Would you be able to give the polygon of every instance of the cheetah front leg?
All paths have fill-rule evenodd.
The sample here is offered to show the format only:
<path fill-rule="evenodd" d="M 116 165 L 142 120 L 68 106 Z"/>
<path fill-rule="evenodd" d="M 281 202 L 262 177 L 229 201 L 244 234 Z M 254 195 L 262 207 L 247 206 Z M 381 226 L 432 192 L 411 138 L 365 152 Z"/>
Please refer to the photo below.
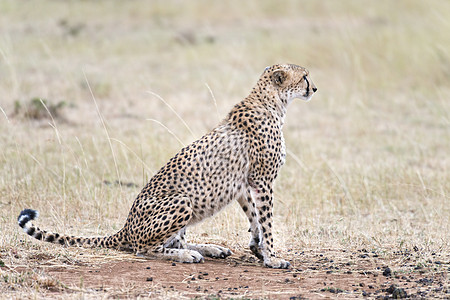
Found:
<path fill-rule="evenodd" d="M 213 258 L 225 258 L 233 254 L 230 249 L 220 246 L 212 244 L 202 244 L 186 243 L 185 234 L 186 228 L 184 228 L 170 238 L 165 244 L 165 248 L 186 249 L 195 251 L 201 254 L 201 255 Z"/>
<path fill-rule="evenodd" d="M 251 237 L 249 247 L 253 254 L 260 260 L 265 260 L 262 254 L 259 246 L 260 242 L 260 233 L 258 220 L 257 215 L 255 203 L 252 198 L 249 190 L 247 193 L 247 196 L 243 196 L 238 198 L 238 202 L 246 215 L 249 221 L 250 225 L 249 232 L 251 232 Z"/>
<path fill-rule="evenodd" d="M 289 262 L 275 256 L 273 249 L 272 222 L 273 200 L 273 194 L 272 187 L 259 181 L 253 181 L 251 188 L 251 195 L 254 201 L 259 229 L 259 240 L 258 251 L 262 256 L 265 266 L 273 268 L 288 268 L 290 264 Z"/>

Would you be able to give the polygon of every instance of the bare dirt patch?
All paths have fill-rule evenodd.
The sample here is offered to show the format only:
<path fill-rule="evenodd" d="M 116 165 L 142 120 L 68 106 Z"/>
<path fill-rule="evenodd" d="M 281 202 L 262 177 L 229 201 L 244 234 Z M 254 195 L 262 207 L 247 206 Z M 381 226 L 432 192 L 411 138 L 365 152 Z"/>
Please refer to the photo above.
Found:
<path fill-rule="evenodd" d="M 328 297 L 355 298 L 365 297 L 376 298 L 450 298 L 448 282 L 449 261 L 442 261 L 447 258 L 435 253 L 435 260 L 430 260 L 424 264 L 418 263 L 420 254 L 407 251 L 383 255 L 365 250 L 351 251 L 326 249 L 328 250 L 288 253 L 293 266 L 287 270 L 266 269 L 247 252 L 239 252 L 224 260 L 206 259 L 204 264 L 185 264 L 168 261 L 136 259 L 124 260 L 111 260 L 106 263 L 100 263 L 66 266 L 52 264 L 43 258 L 37 269 L 59 281 L 64 288 L 63 290 L 52 290 L 46 295 L 58 297 L 61 293 L 82 292 L 86 295 L 100 293 L 113 297 L 137 297 L 176 298 L 180 297 L 193 298 L 234 298 L 238 297 L 259 298 L 306 299 Z M 26 272 L 27 267 L 16 271 Z"/>

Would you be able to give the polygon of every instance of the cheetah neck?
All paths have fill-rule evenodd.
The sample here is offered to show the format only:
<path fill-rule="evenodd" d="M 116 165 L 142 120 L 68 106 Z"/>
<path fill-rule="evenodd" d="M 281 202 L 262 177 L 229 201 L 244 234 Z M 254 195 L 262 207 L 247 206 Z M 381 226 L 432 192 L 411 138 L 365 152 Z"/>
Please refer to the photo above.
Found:
<path fill-rule="evenodd" d="M 271 86 L 263 85 L 259 83 L 253 88 L 251 94 L 246 98 L 253 102 L 258 102 L 261 107 L 265 110 L 270 112 L 275 117 L 280 119 L 282 124 L 284 123 L 284 119 L 286 115 L 287 111 L 287 106 L 289 105 L 290 101 L 281 98 L 277 90 Z"/>

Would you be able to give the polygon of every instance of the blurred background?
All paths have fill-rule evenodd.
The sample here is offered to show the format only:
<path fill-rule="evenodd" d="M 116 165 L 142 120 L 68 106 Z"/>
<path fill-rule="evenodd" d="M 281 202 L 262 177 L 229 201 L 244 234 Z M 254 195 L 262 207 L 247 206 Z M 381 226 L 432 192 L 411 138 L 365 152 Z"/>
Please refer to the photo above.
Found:
<path fill-rule="evenodd" d="M 0 196 L 2 247 L 13 247 L 17 242 L 16 214 L 24 207 L 42 209 L 41 222 L 57 230 L 88 234 L 109 234 L 122 226 L 134 198 L 152 175 L 182 147 L 212 129 L 238 101 L 247 96 L 266 66 L 278 63 L 294 63 L 308 68 L 319 91 L 310 102 L 294 101 L 289 108 L 284 130 L 289 155 L 276 186 L 275 231 L 276 248 L 283 251 L 289 248 L 338 246 L 345 247 L 364 246 L 384 249 L 418 246 L 422 249 L 448 249 L 450 174 L 450 2 L 437 0 L 379 1 L 255 1 L 50 1 L 24 1 L 2 0 L 0 4 Z M 190 237 L 226 242 L 234 248 L 247 247 L 247 225 L 244 215 L 235 204 L 219 216 L 195 228 Z"/>

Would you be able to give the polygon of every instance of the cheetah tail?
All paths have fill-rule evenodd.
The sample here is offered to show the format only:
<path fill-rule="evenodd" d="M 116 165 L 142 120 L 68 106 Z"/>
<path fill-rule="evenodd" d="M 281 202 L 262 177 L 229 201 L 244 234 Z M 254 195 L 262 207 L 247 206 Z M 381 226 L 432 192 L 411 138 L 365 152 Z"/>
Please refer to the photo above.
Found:
<path fill-rule="evenodd" d="M 124 236 L 123 229 L 114 235 L 103 237 L 92 237 L 88 238 L 84 237 L 77 237 L 48 232 L 33 225 L 31 221 L 37 219 L 38 215 L 38 211 L 30 209 L 25 209 L 20 214 L 18 218 L 18 225 L 29 235 L 39 240 L 66 246 L 98 247 L 113 248 L 124 250 L 130 250 L 129 243 L 123 240 Z"/>

